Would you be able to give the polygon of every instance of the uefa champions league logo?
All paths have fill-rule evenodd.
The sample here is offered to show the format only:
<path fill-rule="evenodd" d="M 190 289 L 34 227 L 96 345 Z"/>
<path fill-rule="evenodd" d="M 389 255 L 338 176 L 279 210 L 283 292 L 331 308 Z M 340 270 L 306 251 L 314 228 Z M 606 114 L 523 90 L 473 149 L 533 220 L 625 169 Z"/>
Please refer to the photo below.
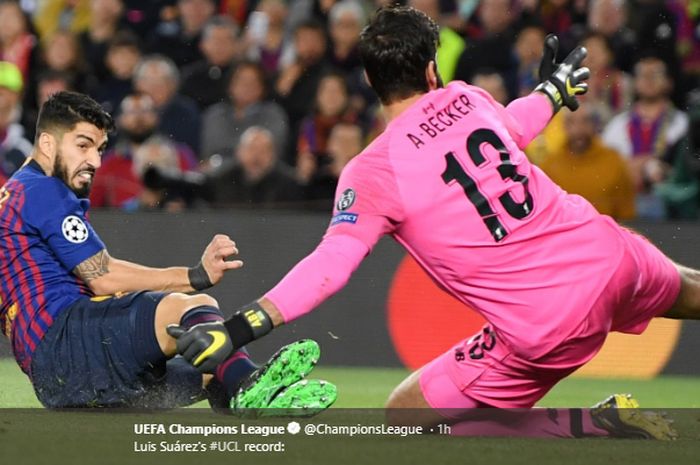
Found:
<path fill-rule="evenodd" d="M 63 235 L 69 242 L 77 244 L 87 241 L 88 236 L 88 230 L 84 222 L 78 217 L 73 215 L 69 215 L 63 220 L 62 227 L 62 231 Z"/>
<path fill-rule="evenodd" d="M 355 191 L 351 188 L 344 190 L 339 199 L 337 203 L 337 208 L 340 212 L 346 210 L 353 205 L 356 197 Z"/>

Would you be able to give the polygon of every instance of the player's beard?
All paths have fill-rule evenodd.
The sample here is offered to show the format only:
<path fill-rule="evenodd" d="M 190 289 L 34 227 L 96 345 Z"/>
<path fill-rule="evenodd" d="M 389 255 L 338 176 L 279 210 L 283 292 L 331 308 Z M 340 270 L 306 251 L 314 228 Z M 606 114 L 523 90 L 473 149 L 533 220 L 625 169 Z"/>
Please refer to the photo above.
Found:
<path fill-rule="evenodd" d="M 63 158 L 60 149 L 56 155 L 53 172 L 53 176 L 62 180 L 71 191 L 73 191 L 78 198 L 86 198 L 89 196 L 92 185 L 92 181 L 86 182 L 80 187 L 74 187 L 71 183 L 71 177 L 66 166 L 63 162 Z M 89 171 L 91 170 L 94 178 L 94 170 L 91 169 Z"/>

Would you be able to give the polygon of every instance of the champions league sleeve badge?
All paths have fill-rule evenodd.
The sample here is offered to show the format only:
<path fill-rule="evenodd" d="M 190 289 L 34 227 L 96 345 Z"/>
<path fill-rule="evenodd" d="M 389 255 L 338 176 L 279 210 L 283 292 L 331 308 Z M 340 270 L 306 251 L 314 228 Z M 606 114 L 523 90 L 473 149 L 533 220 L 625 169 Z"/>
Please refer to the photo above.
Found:
<path fill-rule="evenodd" d="M 336 205 L 337 210 L 344 211 L 351 207 L 354 203 L 356 198 L 356 192 L 351 188 L 347 188 L 341 195 Z"/>
<path fill-rule="evenodd" d="M 345 211 L 350 208 L 354 203 L 356 199 L 356 193 L 352 188 L 347 188 L 340 196 L 335 207 L 339 211 L 332 217 L 331 226 L 341 223 L 347 223 L 356 224 L 359 215 L 355 213 Z"/>
<path fill-rule="evenodd" d="M 85 242 L 88 238 L 89 232 L 87 227 L 82 219 L 73 215 L 65 217 L 62 223 L 62 232 L 65 239 L 72 243 L 77 244 Z"/>

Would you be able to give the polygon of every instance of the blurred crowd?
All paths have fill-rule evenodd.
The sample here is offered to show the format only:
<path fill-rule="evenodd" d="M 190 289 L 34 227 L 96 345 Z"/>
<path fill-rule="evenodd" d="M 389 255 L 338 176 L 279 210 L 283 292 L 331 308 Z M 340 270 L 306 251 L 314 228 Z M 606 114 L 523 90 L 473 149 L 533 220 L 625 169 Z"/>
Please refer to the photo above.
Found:
<path fill-rule="evenodd" d="M 51 94 L 64 89 L 89 93 L 115 116 L 117 126 L 91 192 L 92 206 L 130 210 L 177 210 L 206 206 L 290 206 L 329 209 L 339 174 L 345 165 L 384 129 L 378 102 L 365 81 L 357 51 L 358 37 L 369 16 L 384 0 L 0 0 L 0 182 L 18 168 L 31 150 L 38 108 Z M 486 89 L 502 105 L 531 92 L 538 83 L 537 71 L 546 33 L 557 33 L 561 39 L 560 60 L 579 43 L 590 51 L 585 63 L 591 70 L 590 87 L 579 112 L 562 111 L 527 149 L 528 157 L 566 190 L 587 197 L 601 212 L 619 219 L 695 219 L 700 213 L 700 94 L 694 91 L 700 82 L 700 1 L 690 0 L 404 0 L 434 18 L 441 27 L 437 64 L 444 81 L 463 80 Z"/>

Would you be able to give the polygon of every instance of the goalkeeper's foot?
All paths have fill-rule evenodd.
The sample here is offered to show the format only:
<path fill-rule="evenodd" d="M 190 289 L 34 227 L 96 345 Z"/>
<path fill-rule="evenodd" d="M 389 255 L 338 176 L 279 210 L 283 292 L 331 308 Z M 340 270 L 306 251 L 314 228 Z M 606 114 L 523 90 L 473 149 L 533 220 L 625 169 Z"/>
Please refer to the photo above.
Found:
<path fill-rule="evenodd" d="M 268 362 L 257 370 L 247 379 L 243 382 L 236 395 L 231 401 L 231 408 L 235 411 L 251 409 L 262 409 L 271 408 L 272 401 L 286 389 L 290 387 L 308 375 L 316 364 L 320 356 L 320 348 L 314 340 L 305 339 L 285 346 L 272 356 Z"/>
<path fill-rule="evenodd" d="M 591 415 L 593 422 L 596 426 L 609 432 L 612 437 L 625 438 L 668 440 L 678 439 L 678 434 L 672 426 L 672 421 L 660 413 L 640 410 L 638 401 L 629 394 L 614 394 L 593 406 L 591 410 Z"/>

